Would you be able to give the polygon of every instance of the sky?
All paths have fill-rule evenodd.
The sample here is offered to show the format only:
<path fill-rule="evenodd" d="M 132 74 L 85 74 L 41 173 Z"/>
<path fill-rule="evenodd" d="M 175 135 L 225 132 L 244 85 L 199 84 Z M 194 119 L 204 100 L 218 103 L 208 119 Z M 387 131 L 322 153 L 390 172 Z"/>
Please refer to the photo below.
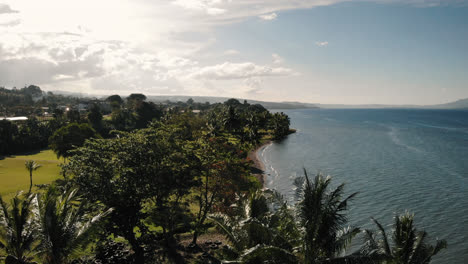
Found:
<path fill-rule="evenodd" d="M 422 105 L 444 103 L 468 97 L 468 0 L 193 0 L 0 0 L 0 86 L 11 88 L 34 84 L 52 92 L 57 90 L 100 95 L 142 93 L 149 95 L 175 95 L 235 97 L 268 101 L 293 101 L 330 104 L 416 104 Z"/>

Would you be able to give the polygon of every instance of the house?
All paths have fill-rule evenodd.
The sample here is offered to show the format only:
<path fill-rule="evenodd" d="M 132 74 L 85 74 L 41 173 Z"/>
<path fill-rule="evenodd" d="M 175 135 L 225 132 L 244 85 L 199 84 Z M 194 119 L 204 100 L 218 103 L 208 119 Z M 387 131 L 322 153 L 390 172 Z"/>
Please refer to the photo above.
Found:
<path fill-rule="evenodd" d="M 87 103 L 89 102 L 80 102 L 77 106 L 77 110 L 80 112 L 84 112 L 88 111 L 89 104 Z"/>
<path fill-rule="evenodd" d="M 21 117 L 0 117 L 0 120 L 5 120 L 5 119 L 12 122 L 19 121 L 27 121 L 28 119 L 28 118 L 24 116 L 19 116 Z"/>

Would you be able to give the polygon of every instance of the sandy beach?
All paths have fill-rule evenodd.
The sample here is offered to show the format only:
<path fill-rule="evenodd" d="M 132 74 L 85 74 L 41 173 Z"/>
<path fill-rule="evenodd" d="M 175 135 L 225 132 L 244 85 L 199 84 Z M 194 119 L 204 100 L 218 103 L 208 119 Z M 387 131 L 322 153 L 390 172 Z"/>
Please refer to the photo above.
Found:
<path fill-rule="evenodd" d="M 253 170 L 252 168 L 252 173 L 259 181 L 264 188 L 266 174 L 265 173 L 265 166 L 264 164 L 259 157 L 261 151 L 268 145 L 272 143 L 272 141 L 268 140 L 262 144 L 257 147 L 249 153 L 248 157 L 253 161 L 254 165 Z"/>

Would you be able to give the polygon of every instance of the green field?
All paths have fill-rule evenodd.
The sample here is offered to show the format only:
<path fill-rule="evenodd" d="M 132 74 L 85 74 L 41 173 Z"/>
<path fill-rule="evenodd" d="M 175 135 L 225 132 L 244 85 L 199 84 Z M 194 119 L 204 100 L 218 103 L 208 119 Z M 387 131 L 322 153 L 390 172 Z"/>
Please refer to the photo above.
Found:
<path fill-rule="evenodd" d="M 25 168 L 25 161 L 30 160 L 35 161 L 42 166 L 37 170 L 33 172 L 33 184 L 45 184 L 51 182 L 59 177 L 60 167 L 58 166 L 61 162 L 51 150 L 44 150 L 38 153 L 29 155 L 21 155 L 5 157 L 4 159 L 0 159 L 0 195 L 5 196 L 10 196 L 20 190 L 29 190 L 29 173 Z"/>

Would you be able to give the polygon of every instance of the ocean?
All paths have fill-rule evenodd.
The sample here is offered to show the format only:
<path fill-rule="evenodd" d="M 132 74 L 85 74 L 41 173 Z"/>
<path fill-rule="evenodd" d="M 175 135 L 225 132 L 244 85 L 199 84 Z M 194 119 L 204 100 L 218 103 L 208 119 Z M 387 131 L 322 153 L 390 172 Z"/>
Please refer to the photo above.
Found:
<path fill-rule="evenodd" d="M 294 178 L 303 175 L 304 167 L 311 178 L 317 173 L 332 176 L 332 184 L 335 186 L 344 182 L 346 193 L 359 192 L 358 196 L 349 205 L 348 217 L 350 226 L 375 229 L 374 225 L 369 218 L 373 217 L 386 226 L 386 230 L 390 233 L 395 214 L 401 214 L 408 210 L 415 214 L 415 222 L 418 229 L 427 231 L 433 244 L 436 238 L 448 240 L 448 248 L 442 251 L 433 259 L 433 263 L 468 263 L 468 111 L 448 110 L 360 109 L 309 109 L 284 111 L 291 119 L 291 127 L 297 129 L 296 133 L 290 135 L 283 141 L 269 144 L 258 151 L 259 159 L 265 164 L 266 180 L 266 187 L 278 190 L 294 204 L 295 191 Z M 353 242 L 359 244 L 360 238 Z"/>

